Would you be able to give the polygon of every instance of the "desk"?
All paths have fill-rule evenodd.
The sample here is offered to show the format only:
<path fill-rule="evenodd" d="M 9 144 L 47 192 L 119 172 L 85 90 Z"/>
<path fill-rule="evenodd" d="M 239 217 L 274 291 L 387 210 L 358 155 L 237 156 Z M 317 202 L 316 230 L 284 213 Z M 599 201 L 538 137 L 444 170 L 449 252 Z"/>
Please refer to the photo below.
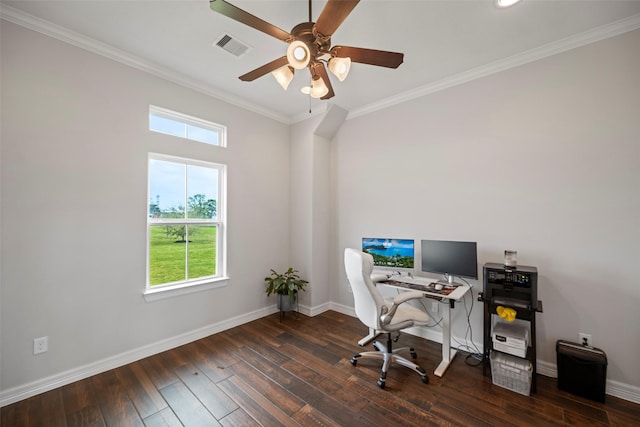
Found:
<path fill-rule="evenodd" d="M 427 297 L 449 302 L 443 312 L 443 319 L 442 330 L 443 334 L 442 351 L 442 360 L 433 374 L 441 378 L 458 351 L 451 347 L 451 309 L 455 307 L 455 301 L 459 301 L 471 289 L 469 285 L 455 284 L 453 289 L 447 289 L 450 285 L 444 284 L 446 289 L 439 291 L 434 289 L 435 280 L 426 278 L 393 277 L 385 281 L 377 282 L 387 286 L 403 290 L 417 291 L 421 292 Z M 378 334 L 374 329 L 370 329 L 369 334 L 357 343 L 362 346 L 373 340 Z"/>

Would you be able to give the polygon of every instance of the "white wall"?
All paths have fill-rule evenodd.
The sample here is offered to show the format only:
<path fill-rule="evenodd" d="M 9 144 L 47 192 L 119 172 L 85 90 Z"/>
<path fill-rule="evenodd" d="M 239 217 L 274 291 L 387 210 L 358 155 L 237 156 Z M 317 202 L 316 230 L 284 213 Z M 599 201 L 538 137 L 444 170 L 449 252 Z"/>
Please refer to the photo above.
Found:
<path fill-rule="evenodd" d="M 237 317 L 273 306 L 275 299 L 265 297 L 263 278 L 271 268 L 284 269 L 289 261 L 289 127 L 4 21 L 2 25 L 2 192 L 1 231 L 2 247 L 1 366 L 3 391 Z M 228 164 L 228 287 L 147 303 L 141 295 L 145 287 L 147 188 L 147 152 L 197 157 Z M 148 132 L 148 104 L 161 106 L 228 126 L 228 148 L 224 149 Z M 34 337 L 49 336 L 49 352 L 32 356 Z"/>
<path fill-rule="evenodd" d="M 291 126 L 290 133 L 290 172 L 291 176 L 290 189 L 291 193 L 290 202 L 291 233 L 290 240 L 291 259 L 290 266 L 300 272 L 300 276 L 310 282 L 307 291 L 300 295 L 300 303 L 308 306 L 311 302 L 314 291 L 317 286 L 313 277 L 314 264 L 312 249 L 312 216 L 313 196 L 312 192 L 313 186 L 313 130 L 321 117 L 317 116 Z"/>
<path fill-rule="evenodd" d="M 300 275 L 310 282 L 306 292 L 302 293 L 300 302 L 309 309 L 307 314 L 313 315 L 328 308 L 330 291 L 329 271 L 330 233 L 330 213 L 329 196 L 331 191 L 329 178 L 330 140 L 316 134 L 319 127 L 333 129 L 333 123 L 326 125 L 326 121 L 332 121 L 334 114 L 323 112 L 291 126 L 291 244 L 291 266 L 300 271 Z"/>
<path fill-rule="evenodd" d="M 577 340 L 578 331 L 593 334 L 593 343 L 608 353 L 608 377 L 612 384 L 640 393 L 640 372 L 636 361 L 639 354 L 640 256 L 640 68 L 640 30 L 626 34 L 449 89 L 369 115 L 347 120 L 333 142 L 336 242 L 332 263 L 337 290 L 333 301 L 352 306 L 341 261 L 344 247 L 359 247 L 362 236 L 426 239 L 469 240 L 478 241 L 480 269 L 485 262 L 502 262 L 504 249 L 517 249 L 519 264 L 537 266 L 539 274 L 538 292 L 545 311 L 538 316 L 538 359 L 549 365 L 555 365 L 555 342 L 559 339 Z M 476 303 L 471 319 L 475 341 L 482 343 L 482 304 Z M 454 335 L 463 336 L 466 323 L 463 309 L 456 308 Z M 474 296 L 481 288 L 481 281 L 475 283 Z"/>
<path fill-rule="evenodd" d="M 363 235 L 478 240 L 480 263 L 501 260 L 503 249 L 518 249 L 520 263 L 538 266 L 544 311 L 539 317 L 540 360 L 555 364 L 555 339 L 575 339 L 578 332 L 592 333 L 595 345 L 608 351 L 610 379 L 640 392 L 640 374 L 634 362 L 640 343 L 637 331 L 640 275 L 634 265 L 639 257 L 639 202 L 640 68 L 638 31 L 495 75 L 366 116 L 348 120 L 331 143 L 330 159 L 325 140 L 313 135 L 319 118 L 289 127 L 3 21 L 2 25 L 1 252 L 1 386 L 2 391 L 193 331 L 272 307 L 273 300 L 264 297 L 262 279 L 271 267 L 281 270 L 291 265 L 323 282 L 325 257 L 315 245 L 325 246 L 326 212 L 326 201 L 331 202 L 330 301 L 352 306 L 341 262 L 344 247 L 358 246 Z M 204 158 L 229 165 L 229 286 L 220 289 L 149 303 L 142 299 L 145 273 L 146 161 L 148 151 Z M 228 125 L 230 146 L 224 150 L 187 142 L 178 147 L 172 137 L 147 132 L 148 104 L 154 104 Z M 312 283 L 323 287 L 302 301 L 316 308 L 325 302 L 328 283 Z M 50 351 L 33 357 L 32 339 L 49 335 Z M 477 303 L 471 318 L 476 342 L 481 340 L 481 305 Z M 465 335 L 464 311 L 456 308 L 454 335 Z"/>

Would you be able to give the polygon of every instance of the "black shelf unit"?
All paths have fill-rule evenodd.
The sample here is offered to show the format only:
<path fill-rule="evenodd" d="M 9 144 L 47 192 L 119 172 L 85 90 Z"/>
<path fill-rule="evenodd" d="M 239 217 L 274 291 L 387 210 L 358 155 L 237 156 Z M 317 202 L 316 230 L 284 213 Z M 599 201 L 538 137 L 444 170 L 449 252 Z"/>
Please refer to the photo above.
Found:
<path fill-rule="evenodd" d="M 536 393 L 537 358 L 536 353 L 536 313 L 541 313 L 543 309 L 542 301 L 537 299 L 537 267 L 521 266 L 511 268 L 495 263 L 485 263 L 483 270 L 483 292 L 479 298 L 484 304 L 483 351 L 483 375 L 491 377 L 490 355 L 493 350 L 492 339 L 492 315 L 497 315 L 496 310 L 498 306 L 508 307 L 516 310 L 516 318 L 525 321 L 529 322 L 530 329 L 529 346 L 524 359 L 528 360 L 532 366 L 532 375 L 531 392 Z"/>

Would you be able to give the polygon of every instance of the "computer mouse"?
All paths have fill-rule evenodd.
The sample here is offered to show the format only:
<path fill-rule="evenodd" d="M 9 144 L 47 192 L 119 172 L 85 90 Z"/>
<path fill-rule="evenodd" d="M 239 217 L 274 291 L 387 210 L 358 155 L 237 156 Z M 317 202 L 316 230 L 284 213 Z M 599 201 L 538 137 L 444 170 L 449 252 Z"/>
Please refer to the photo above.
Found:
<path fill-rule="evenodd" d="M 441 290 L 443 289 L 443 285 L 441 284 L 436 284 L 435 287 L 436 290 Z"/>

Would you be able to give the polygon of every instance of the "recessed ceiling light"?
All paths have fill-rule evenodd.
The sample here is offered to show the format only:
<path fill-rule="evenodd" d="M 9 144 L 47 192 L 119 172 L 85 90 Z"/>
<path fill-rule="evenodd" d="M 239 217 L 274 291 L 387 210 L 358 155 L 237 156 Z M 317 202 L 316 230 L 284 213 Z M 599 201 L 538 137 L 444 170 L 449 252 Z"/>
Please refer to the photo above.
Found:
<path fill-rule="evenodd" d="M 496 7 L 503 8 L 509 7 L 519 2 L 521 0 L 495 0 Z"/>

